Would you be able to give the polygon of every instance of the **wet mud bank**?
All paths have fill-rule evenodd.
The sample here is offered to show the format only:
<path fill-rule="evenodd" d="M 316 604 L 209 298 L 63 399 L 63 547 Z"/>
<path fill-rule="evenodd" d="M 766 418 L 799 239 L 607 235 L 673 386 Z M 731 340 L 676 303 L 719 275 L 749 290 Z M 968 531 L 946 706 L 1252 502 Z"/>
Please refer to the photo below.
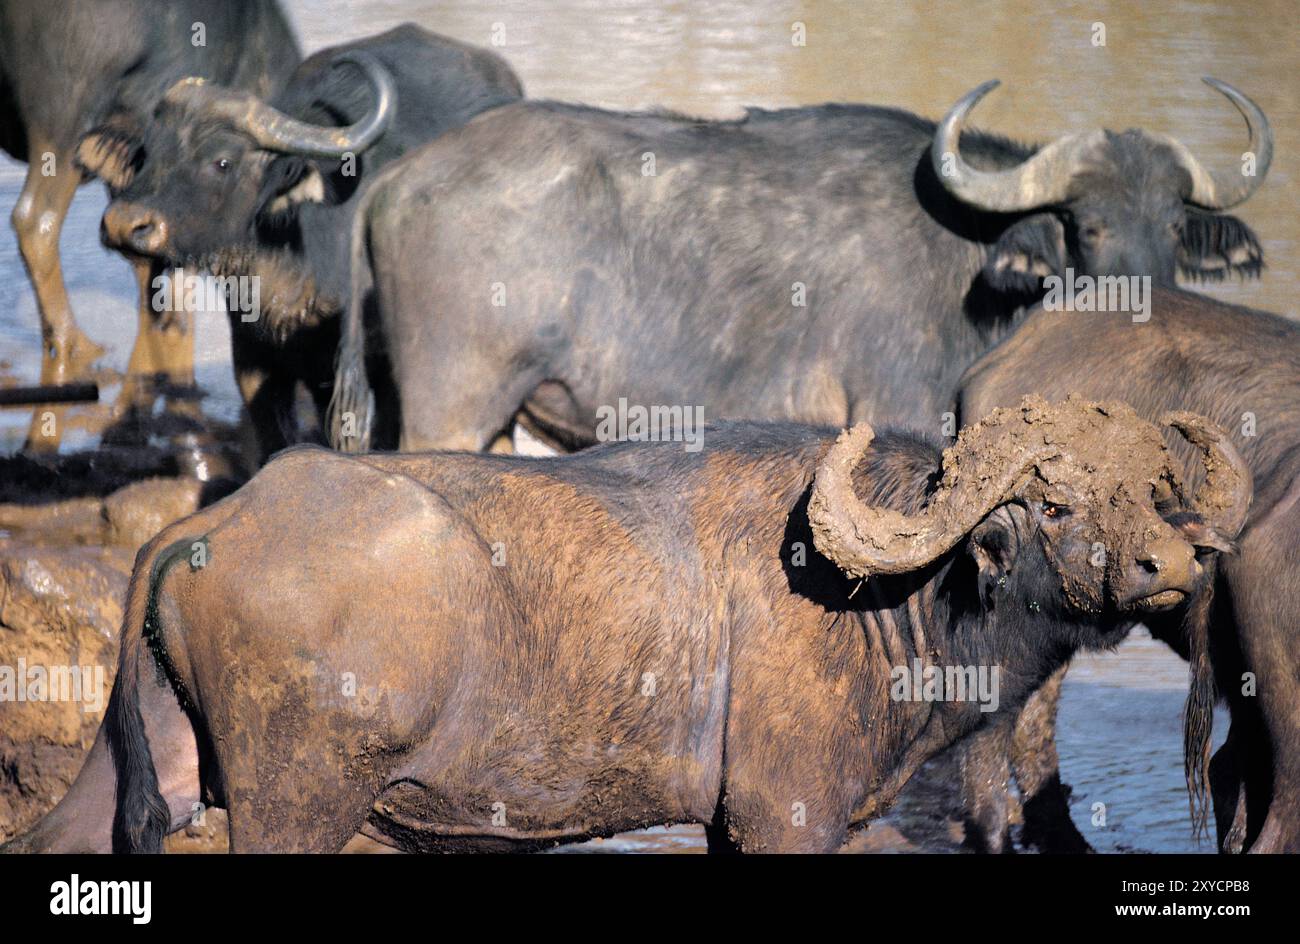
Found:
<path fill-rule="evenodd" d="M 107 446 L 68 455 L 17 455 L 0 457 L 0 843 L 16 837 L 58 801 L 74 779 L 102 721 L 115 671 L 123 603 L 137 549 L 164 526 L 234 491 L 240 480 L 232 475 L 204 482 L 189 476 L 184 453 L 145 444 L 128 447 Z M 190 831 L 203 838 L 211 832 L 197 827 Z"/>

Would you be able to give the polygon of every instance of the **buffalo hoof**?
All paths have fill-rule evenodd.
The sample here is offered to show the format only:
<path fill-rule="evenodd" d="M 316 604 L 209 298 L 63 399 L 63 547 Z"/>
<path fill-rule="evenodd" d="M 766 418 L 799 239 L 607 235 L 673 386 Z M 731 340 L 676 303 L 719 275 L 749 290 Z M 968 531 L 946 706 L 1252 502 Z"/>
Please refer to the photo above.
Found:
<path fill-rule="evenodd" d="M 1044 854 L 1085 854 L 1095 852 L 1075 825 L 1069 813 L 1068 803 L 1069 787 L 1060 783 L 1059 774 L 1054 774 L 1038 793 L 1026 799 L 1023 804 L 1022 844 Z"/>

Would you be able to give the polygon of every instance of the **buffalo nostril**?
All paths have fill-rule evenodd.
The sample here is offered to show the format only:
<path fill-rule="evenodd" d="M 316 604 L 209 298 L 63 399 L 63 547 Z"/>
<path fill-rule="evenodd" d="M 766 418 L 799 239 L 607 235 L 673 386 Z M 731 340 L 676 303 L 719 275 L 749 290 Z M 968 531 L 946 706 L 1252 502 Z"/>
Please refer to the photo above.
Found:
<path fill-rule="evenodd" d="M 156 251 L 162 247 L 166 240 L 166 228 L 164 223 L 151 215 L 140 219 L 131 223 L 128 240 L 130 245 L 137 250 L 148 253 Z"/>
<path fill-rule="evenodd" d="M 112 248 L 136 250 L 147 254 L 157 252 L 166 242 L 166 224 L 153 210 L 128 204 L 115 202 L 110 204 L 101 221 L 101 239 Z"/>

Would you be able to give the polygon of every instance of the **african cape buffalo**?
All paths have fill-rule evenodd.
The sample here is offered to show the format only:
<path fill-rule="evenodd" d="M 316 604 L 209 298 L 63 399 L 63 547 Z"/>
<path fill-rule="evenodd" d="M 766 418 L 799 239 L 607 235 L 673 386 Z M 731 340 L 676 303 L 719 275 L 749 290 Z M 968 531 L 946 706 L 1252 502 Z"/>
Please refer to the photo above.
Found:
<path fill-rule="evenodd" d="M 736 424 L 708 429 L 708 448 L 693 454 L 674 444 L 618 443 L 555 460 L 464 454 L 348 457 L 304 447 L 281 454 L 237 494 L 163 531 L 140 553 L 129 593 L 119 672 L 99 742 L 69 795 L 34 833 L 64 844 L 111 802 L 116 765 L 115 849 L 153 849 L 201 795 L 230 811 L 232 849 L 334 850 L 360 828 L 408 850 L 532 848 L 662 822 L 704 822 L 712 849 L 829 851 L 889 802 L 920 762 L 982 721 L 981 705 L 946 686 L 920 698 L 895 690 L 897 672 L 911 664 L 999 671 L 999 702 L 1010 709 L 1078 647 L 1113 644 L 1135 614 L 1175 619 L 1203 591 L 1203 548 L 1234 536 L 1249 500 L 1249 480 L 1222 434 L 1188 413 L 1169 417 L 1202 450 L 1211 473 L 1196 493 L 1182 491 L 1157 430 L 1122 406 L 1030 399 L 965 431 L 946 453 L 914 434 L 777 425 Z M 1103 568 L 1088 561 L 1094 541 L 1116 549 Z M 1157 572 L 1141 565 L 1153 553 L 1168 563 Z"/>
<path fill-rule="evenodd" d="M 249 411 L 262 458 L 298 438 L 292 419 L 296 383 L 304 384 L 323 409 L 330 393 L 338 332 L 337 316 L 347 294 L 351 220 L 361 195 L 384 164 L 458 126 L 481 111 L 521 97 L 517 76 L 498 55 L 406 24 L 373 37 L 324 50 L 304 61 L 281 92 L 268 100 L 206 83 L 181 82 L 167 92 L 143 139 L 121 141 L 110 127 L 101 136 L 128 154 L 145 155 L 104 171 L 116 181 L 115 197 L 105 212 L 102 229 L 105 244 L 131 255 L 227 277 L 258 278 L 260 309 L 252 320 L 231 310 L 232 351 L 237 382 Z M 89 136 L 82 150 L 111 153 L 99 133 Z"/>
<path fill-rule="evenodd" d="M 34 290 L 40 314 L 43 349 L 41 384 L 65 383 L 87 367 L 104 351 L 77 327 L 67 297 L 59 259 L 59 239 L 64 218 L 83 174 L 74 157 L 81 136 L 101 124 L 129 137 L 141 134 L 164 91 L 182 76 L 195 75 L 264 97 L 278 89 L 300 60 L 299 49 L 279 5 L 271 0 L 103 0 L 50 3 L 45 0 L 8 0 L 0 6 L 0 149 L 28 165 L 27 178 L 11 218 Z M 159 320 L 144 301 L 155 269 L 142 260 L 134 264 L 142 292 L 139 333 L 128 372 L 136 375 L 162 363 L 192 368 L 192 339 L 183 325 Z M 58 441 L 32 425 L 28 449 L 57 449 Z"/>
<path fill-rule="evenodd" d="M 1212 174 L 1176 140 L 1142 131 L 1076 133 L 1037 149 L 962 129 L 968 112 L 994 82 L 963 97 L 939 126 L 906 112 L 869 106 L 834 105 L 750 113 L 738 121 L 701 121 L 668 114 L 624 114 L 546 101 L 524 101 L 491 111 L 384 170 L 357 213 L 353 249 L 354 290 L 344 331 L 331 419 L 331 442 L 344 449 L 367 449 L 372 414 L 399 427 L 395 440 L 376 433 L 376 446 L 483 449 L 517 419 L 555 446 L 581 446 L 596 441 L 597 412 L 623 398 L 633 404 L 699 406 L 711 417 L 841 424 L 875 418 L 939 430 L 961 371 L 1018 319 L 1049 273 L 1134 274 L 1172 285 L 1177 269 L 1195 277 L 1255 273 L 1262 259 L 1257 240 L 1240 220 L 1207 211 L 1240 203 L 1258 186 L 1271 161 L 1272 135 L 1262 112 L 1236 90 L 1209 79 L 1246 117 L 1259 175 Z M 367 358 L 388 357 L 398 399 L 373 410 Z"/>
<path fill-rule="evenodd" d="M 968 423 L 1032 391 L 1052 398 L 1072 393 L 1121 397 L 1145 417 L 1154 418 L 1169 410 L 1192 410 L 1222 425 L 1250 468 L 1256 494 L 1235 554 L 1219 562 L 1210 634 L 1218 691 L 1226 699 L 1233 718 L 1227 740 L 1211 764 L 1219 847 L 1224 851 L 1300 851 L 1300 701 L 1297 697 L 1300 661 L 1296 632 L 1300 612 L 1300 410 L 1300 324 L 1265 312 L 1226 304 L 1190 292 L 1156 292 L 1150 322 L 1136 325 L 1124 315 L 1037 311 L 1011 336 L 968 370 L 961 384 L 960 414 Z M 1037 719 L 1035 731 L 1020 729 L 1014 754 L 1025 802 L 1025 821 L 1051 842 L 1072 831 L 1060 786 L 1052 733 L 1059 679 L 1027 708 Z M 1004 790 L 975 790 L 975 818 L 987 846 L 1002 847 L 1006 828 Z M 971 780 L 1005 782 L 1006 746 L 967 744 L 976 755 Z M 1197 462 L 1183 445 L 1170 439 L 1190 480 L 1195 482 Z M 1151 629 L 1186 656 L 1186 639 Z M 979 735 L 990 742 L 1007 736 L 1004 728 Z M 1248 690 L 1246 672 L 1251 673 L 1258 690 Z"/>

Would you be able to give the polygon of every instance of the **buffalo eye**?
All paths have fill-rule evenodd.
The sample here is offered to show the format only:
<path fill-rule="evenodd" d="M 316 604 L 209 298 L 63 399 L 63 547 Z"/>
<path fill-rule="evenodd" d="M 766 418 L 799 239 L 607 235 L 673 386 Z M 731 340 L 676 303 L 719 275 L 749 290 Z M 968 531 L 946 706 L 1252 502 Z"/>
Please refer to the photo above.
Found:
<path fill-rule="evenodd" d="M 1178 504 L 1171 484 L 1163 479 L 1159 479 L 1152 487 L 1152 500 L 1158 512 L 1163 515 L 1176 511 Z"/>
<path fill-rule="evenodd" d="M 224 173 L 228 171 L 230 166 L 230 162 L 229 159 L 223 157 L 215 160 L 212 166 L 219 173 Z"/>
<path fill-rule="evenodd" d="M 1069 515 L 1069 510 L 1067 506 L 1050 502 L 1043 502 L 1042 507 L 1042 512 L 1045 518 L 1056 519 Z"/>

